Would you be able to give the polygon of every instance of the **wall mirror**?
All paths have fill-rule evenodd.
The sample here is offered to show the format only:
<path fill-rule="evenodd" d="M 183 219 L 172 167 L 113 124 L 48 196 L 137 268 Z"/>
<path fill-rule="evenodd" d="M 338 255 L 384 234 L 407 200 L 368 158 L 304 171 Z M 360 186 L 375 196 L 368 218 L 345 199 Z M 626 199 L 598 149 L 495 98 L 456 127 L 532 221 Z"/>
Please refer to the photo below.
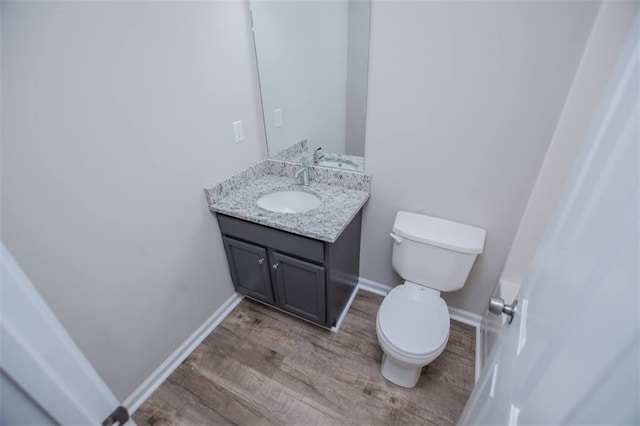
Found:
<path fill-rule="evenodd" d="M 310 1 L 280 0 L 249 0 L 251 12 L 267 144 L 270 158 L 298 162 L 305 157 L 313 164 L 363 172 L 364 168 L 364 151 L 369 48 L 370 0 L 314 0 Z"/>

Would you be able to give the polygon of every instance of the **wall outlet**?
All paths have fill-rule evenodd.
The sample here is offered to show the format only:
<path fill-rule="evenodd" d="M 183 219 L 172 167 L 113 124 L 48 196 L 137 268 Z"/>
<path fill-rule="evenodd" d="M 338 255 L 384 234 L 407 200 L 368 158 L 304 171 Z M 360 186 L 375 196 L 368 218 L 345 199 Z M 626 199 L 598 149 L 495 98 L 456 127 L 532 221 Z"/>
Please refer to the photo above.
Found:
<path fill-rule="evenodd" d="M 244 133 L 241 119 L 232 123 L 234 135 L 235 142 L 238 143 L 244 141 Z"/>
<path fill-rule="evenodd" d="M 274 110 L 275 127 L 278 128 L 282 126 L 283 125 L 282 110 L 281 108 L 278 108 Z"/>

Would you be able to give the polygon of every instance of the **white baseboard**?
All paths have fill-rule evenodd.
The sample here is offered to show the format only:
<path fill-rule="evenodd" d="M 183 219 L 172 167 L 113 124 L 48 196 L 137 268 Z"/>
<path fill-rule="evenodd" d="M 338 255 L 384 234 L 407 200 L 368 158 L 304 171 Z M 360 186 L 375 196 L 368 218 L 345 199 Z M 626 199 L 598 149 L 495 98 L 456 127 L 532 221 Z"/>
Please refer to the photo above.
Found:
<path fill-rule="evenodd" d="M 386 296 L 393 287 L 389 285 L 380 283 L 375 281 L 360 277 L 358 287 L 363 290 L 372 293 L 384 296 Z"/>
<path fill-rule="evenodd" d="M 475 366 L 474 368 L 475 376 L 476 383 L 479 377 L 482 365 L 482 351 L 483 341 L 481 333 L 481 324 L 482 318 L 480 315 L 456 308 L 449 307 L 450 317 L 454 320 L 475 327 Z"/>
<path fill-rule="evenodd" d="M 475 327 L 476 331 L 475 357 L 475 378 L 476 382 L 479 377 L 481 366 L 482 345 L 483 343 L 481 336 L 481 324 L 482 318 L 480 315 L 457 308 L 448 307 L 450 316 L 450 318 L 459 322 Z M 358 287 L 363 290 L 372 293 L 384 296 L 394 287 L 364 278 L 360 277 Z"/>
<path fill-rule="evenodd" d="M 356 296 L 358 292 L 359 287 L 360 286 L 356 285 L 340 316 L 336 322 L 336 325 L 330 329 L 333 332 L 338 332 Z"/>
<path fill-rule="evenodd" d="M 229 314 L 242 300 L 244 296 L 238 293 L 234 293 L 179 347 L 129 396 L 123 403 L 131 416 L 144 402 L 189 355 Z"/>
<path fill-rule="evenodd" d="M 476 329 L 476 334 L 475 357 L 475 382 L 477 382 L 479 378 L 482 367 L 483 358 L 482 353 L 483 355 L 483 349 L 484 341 L 481 326 L 477 326 Z"/>
<path fill-rule="evenodd" d="M 476 328 L 480 326 L 482 318 L 480 315 L 473 313 L 457 308 L 449 307 L 450 317 L 455 320 L 462 323 L 476 327 Z"/>

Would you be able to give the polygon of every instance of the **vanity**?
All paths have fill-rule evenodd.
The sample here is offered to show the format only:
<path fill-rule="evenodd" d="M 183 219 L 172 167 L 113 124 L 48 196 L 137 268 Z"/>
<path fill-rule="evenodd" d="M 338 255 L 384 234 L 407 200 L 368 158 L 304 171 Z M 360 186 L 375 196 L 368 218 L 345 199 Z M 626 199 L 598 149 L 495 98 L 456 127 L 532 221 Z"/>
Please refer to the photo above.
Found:
<path fill-rule="evenodd" d="M 370 177 L 363 174 L 309 166 L 310 185 L 303 185 L 294 176 L 299 165 L 272 160 L 265 160 L 221 183 L 205 188 L 209 209 L 215 213 L 219 226 L 232 280 L 236 291 L 248 297 L 327 328 L 335 326 L 358 284 L 362 208 L 369 196 Z M 267 196 L 282 193 L 300 194 L 317 197 L 320 203 L 306 211 L 288 213 L 263 208 L 258 201 Z"/>
<path fill-rule="evenodd" d="M 208 206 L 217 218 L 235 290 L 246 296 L 327 328 L 335 327 L 358 284 L 362 208 L 369 197 L 370 177 L 364 173 L 366 94 L 368 70 L 370 3 L 366 1 L 304 3 L 303 7 L 295 2 L 265 2 L 249 0 L 248 4 L 259 78 L 259 86 L 269 158 L 217 184 L 205 188 Z M 282 43 L 287 33 L 295 43 Z"/>

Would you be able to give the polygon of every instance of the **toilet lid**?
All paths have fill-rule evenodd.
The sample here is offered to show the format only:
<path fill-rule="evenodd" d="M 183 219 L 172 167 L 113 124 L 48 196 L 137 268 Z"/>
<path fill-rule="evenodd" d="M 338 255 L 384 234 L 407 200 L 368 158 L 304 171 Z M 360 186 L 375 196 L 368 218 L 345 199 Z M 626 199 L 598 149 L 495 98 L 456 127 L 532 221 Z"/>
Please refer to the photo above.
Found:
<path fill-rule="evenodd" d="M 406 285 L 401 285 L 394 288 L 384 299 L 379 310 L 379 325 L 387 340 L 401 351 L 414 355 L 424 355 L 438 350 L 448 339 L 450 319 L 448 309 L 444 300 L 430 292 Z"/>

